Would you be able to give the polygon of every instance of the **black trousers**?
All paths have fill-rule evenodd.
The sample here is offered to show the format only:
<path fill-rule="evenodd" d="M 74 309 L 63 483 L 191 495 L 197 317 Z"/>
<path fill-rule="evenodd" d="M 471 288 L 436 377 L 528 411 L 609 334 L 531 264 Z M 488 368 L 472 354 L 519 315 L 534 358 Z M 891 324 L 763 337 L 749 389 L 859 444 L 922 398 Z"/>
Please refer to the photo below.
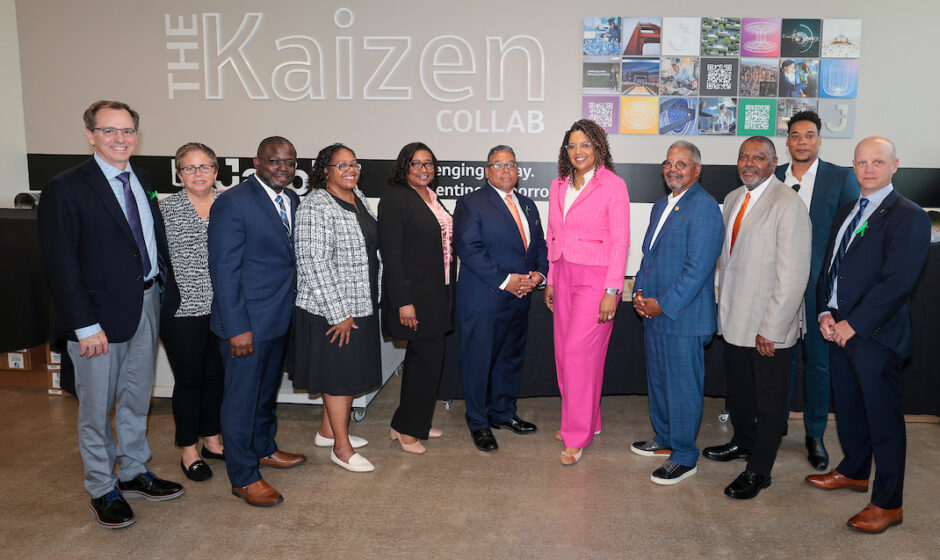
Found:
<path fill-rule="evenodd" d="M 786 425 L 789 375 L 793 348 L 777 348 L 773 357 L 761 356 L 754 347 L 741 347 L 724 342 L 727 392 L 727 403 L 734 431 L 731 442 L 751 452 L 746 469 L 766 477 L 770 475 Z"/>
<path fill-rule="evenodd" d="M 444 335 L 432 338 L 408 341 L 403 367 L 400 402 L 391 422 L 391 427 L 397 431 L 421 439 L 427 439 L 433 415 L 444 362 L 445 343 Z"/>
<path fill-rule="evenodd" d="M 224 374 L 218 339 L 209 329 L 209 315 L 204 316 L 161 318 L 160 334 L 175 380 L 172 402 L 172 407 L 176 428 L 176 444 L 180 446 L 196 445 L 199 437 L 213 436 L 221 433 L 220 412 L 223 392 Z"/>

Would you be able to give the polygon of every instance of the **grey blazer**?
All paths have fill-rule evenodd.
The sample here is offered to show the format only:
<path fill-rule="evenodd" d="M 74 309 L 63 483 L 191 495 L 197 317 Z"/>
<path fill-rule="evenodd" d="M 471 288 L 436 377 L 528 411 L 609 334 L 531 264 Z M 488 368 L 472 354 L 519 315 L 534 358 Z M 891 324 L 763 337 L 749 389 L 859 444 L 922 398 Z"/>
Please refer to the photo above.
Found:
<path fill-rule="evenodd" d="M 726 236 L 719 263 L 718 330 L 727 343 L 743 347 L 755 347 L 757 334 L 774 342 L 777 348 L 791 348 L 805 329 L 803 295 L 809 279 L 811 252 L 811 224 L 806 206 L 794 191 L 776 178 L 771 176 L 770 184 L 742 221 L 733 253 L 729 253 L 730 235 Z M 723 204 L 723 217 L 727 232 L 732 230 L 736 204 L 746 194 L 746 187 L 742 186 L 727 194 Z"/>

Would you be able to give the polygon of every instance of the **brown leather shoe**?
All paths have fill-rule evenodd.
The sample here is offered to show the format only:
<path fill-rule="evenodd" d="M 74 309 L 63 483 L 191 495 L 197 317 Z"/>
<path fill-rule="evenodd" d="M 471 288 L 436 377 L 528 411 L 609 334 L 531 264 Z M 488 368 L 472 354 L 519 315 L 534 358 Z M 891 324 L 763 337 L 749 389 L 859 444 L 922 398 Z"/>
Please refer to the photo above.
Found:
<path fill-rule="evenodd" d="M 901 507 L 890 509 L 883 509 L 869 502 L 867 507 L 847 521 L 848 526 L 859 531 L 869 533 L 880 533 L 886 530 L 888 527 L 901 524 L 903 520 L 903 512 Z"/>
<path fill-rule="evenodd" d="M 811 475 L 805 477 L 806 482 L 817 487 L 828 490 L 847 488 L 857 492 L 865 492 L 868 490 L 869 480 L 858 480 L 849 478 L 844 476 L 834 469 L 830 473 Z"/>
<path fill-rule="evenodd" d="M 249 505 L 259 507 L 268 507 L 277 505 L 284 501 L 283 496 L 265 481 L 262 479 L 243 488 L 232 488 L 232 494 L 242 499 Z"/>
<path fill-rule="evenodd" d="M 294 454 L 278 450 L 272 455 L 260 459 L 259 464 L 263 466 L 267 466 L 284 469 L 291 468 L 302 464 L 306 462 L 306 456 L 301 454 Z"/>

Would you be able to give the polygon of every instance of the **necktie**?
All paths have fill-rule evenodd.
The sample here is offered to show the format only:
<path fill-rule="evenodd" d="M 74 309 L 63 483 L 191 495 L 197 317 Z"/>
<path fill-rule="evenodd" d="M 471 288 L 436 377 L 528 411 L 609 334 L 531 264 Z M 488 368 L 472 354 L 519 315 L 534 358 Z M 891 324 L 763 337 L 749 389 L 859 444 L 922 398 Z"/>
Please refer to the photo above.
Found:
<path fill-rule="evenodd" d="M 527 249 L 527 242 L 524 228 L 517 208 L 510 193 L 505 195 L 505 199 L 511 213 L 515 221 L 522 239 L 525 248 Z"/>
<path fill-rule="evenodd" d="M 791 186 L 793 187 L 791 187 L 795 192 L 799 192 L 801 185 L 798 183 L 795 184 Z"/>
<path fill-rule="evenodd" d="M 729 254 L 733 249 L 743 218 L 749 202 L 750 192 L 748 192 L 742 205 L 734 221 L 733 225 L 731 242 L 731 246 L 729 249 Z"/>
<path fill-rule="evenodd" d="M 837 277 L 841 261 L 845 255 L 847 248 L 858 225 L 862 215 L 868 203 L 868 199 L 863 197 L 859 201 L 859 210 L 853 218 L 844 233 L 828 273 L 827 282 L 828 282 L 827 301 L 831 298 Z"/>
<path fill-rule="evenodd" d="M 142 230 L 140 215 L 136 199 L 131 189 L 129 179 L 130 173 L 125 171 L 115 177 L 122 183 L 125 203 L 126 217 L 133 236 L 138 247 L 141 258 L 143 271 L 143 276 L 146 277 L 150 274 L 152 268 L 149 255 L 144 238 Z"/>
<path fill-rule="evenodd" d="M 276 203 L 278 204 L 280 217 L 282 222 L 288 233 L 290 235 L 290 224 L 285 205 L 283 200 L 282 195 L 277 195 L 275 198 Z"/>

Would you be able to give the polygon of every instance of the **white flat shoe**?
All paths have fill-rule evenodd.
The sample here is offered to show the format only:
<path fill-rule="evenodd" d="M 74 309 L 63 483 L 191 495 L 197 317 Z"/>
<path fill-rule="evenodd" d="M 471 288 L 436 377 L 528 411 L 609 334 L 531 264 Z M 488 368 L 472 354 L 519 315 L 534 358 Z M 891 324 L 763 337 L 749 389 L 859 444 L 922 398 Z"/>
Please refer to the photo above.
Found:
<path fill-rule="evenodd" d="M 375 470 L 374 465 L 368 460 L 357 453 L 354 453 L 350 458 L 348 463 L 343 461 L 337 457 L 331 448 L 330 458 L 332 462 L 345 469 L 352 472 L 371 472 Z"/>
<path fill-rule="evenodd" d="M 334 439 L 323 437 L 317 431 L 314 444 L 318 447 L 332 447 L 334 444 Z M 368 444 L 367 440 L 363 438 L 351 435 L 349 435 L 348 438 L 353 449 L 360 448 Z"/>

